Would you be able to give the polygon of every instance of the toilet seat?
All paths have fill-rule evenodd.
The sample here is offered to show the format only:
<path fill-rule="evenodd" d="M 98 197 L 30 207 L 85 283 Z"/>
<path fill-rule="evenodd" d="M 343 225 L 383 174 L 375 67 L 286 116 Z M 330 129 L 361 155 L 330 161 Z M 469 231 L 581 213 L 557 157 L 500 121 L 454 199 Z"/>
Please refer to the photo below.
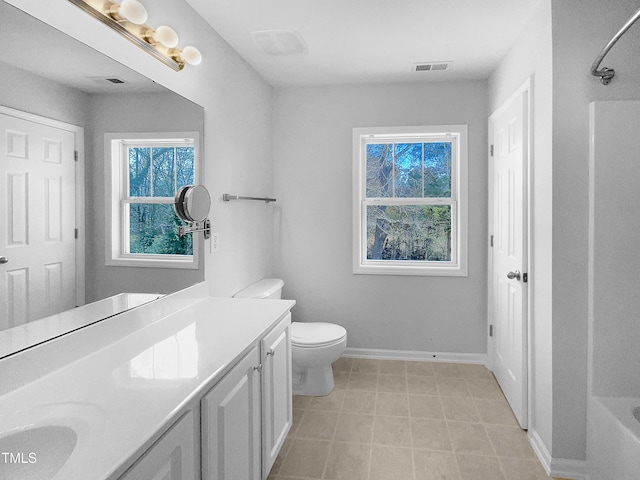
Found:
<path fill-rule="evenodd" d="M 346 330 L 341 326 L 329 323 L 321 322 L 293 322 L 291 328 L 291 345 L 300 348 L 314 348 L 334 345 L 342 342 L 346 336 Z"/>

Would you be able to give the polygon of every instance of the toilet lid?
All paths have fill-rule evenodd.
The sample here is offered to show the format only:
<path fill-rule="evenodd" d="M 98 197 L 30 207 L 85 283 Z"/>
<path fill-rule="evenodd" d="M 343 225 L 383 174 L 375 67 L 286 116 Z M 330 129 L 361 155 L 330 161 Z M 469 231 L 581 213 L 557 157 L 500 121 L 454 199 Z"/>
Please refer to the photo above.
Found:
<path fill-rule="evenodd" d="M 293 322 L 291 328 L 292 344 L 303 346 L 320 346 L 332 344 L 342 340 L 346 335 L 346 330 L 341 326 L 332 323 L 316 322 Z"/>

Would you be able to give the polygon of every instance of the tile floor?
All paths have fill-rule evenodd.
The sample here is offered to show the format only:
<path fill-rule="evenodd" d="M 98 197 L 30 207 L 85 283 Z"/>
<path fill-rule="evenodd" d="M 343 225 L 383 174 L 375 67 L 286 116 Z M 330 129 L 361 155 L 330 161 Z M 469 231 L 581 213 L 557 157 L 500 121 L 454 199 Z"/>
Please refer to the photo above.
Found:
<path fill-rule="evenodd" d="M 293 426 L 268 480 L 306 480 L 310 479 L 373 480 L 536 480 L 549 479 L 530 446 L 525 432 L 520 429 L 494 377 L 484 366 L 458 364 L 343 358 L 334 363 L 336 389 L 327 397 L 294 397 Z"/>

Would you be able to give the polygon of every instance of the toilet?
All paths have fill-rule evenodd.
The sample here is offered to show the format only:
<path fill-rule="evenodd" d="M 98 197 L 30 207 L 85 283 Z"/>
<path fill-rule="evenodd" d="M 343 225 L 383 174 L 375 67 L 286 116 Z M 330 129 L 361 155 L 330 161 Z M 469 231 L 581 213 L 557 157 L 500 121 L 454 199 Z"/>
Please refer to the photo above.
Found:
<path fill-rule="evenodd" d="M 343 327 L 335 324 L 323 322 L 292 322 L 291 328 L 293 395 L 328 396 L 334 388 L 334 380 L 331 364 L 339 358 L 346 348 L 347 332 Z M 234 298 L 280 299 L 284 282 L 280 279 L 264 279 L 255 283 L 235 294 Z"/>

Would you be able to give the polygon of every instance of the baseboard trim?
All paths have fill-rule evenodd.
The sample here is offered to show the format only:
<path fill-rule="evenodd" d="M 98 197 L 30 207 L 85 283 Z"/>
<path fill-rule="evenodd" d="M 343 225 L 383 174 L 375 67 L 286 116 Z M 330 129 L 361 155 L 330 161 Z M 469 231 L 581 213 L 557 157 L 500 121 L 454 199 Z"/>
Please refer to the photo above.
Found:
<path fill-rule="evenodd" d="M 365 358 L 395 360 L 406 360 L 461 363 L 486 365 L 487 360 L 487 354 L 462 353 L 444 352 L 430 352 L 382 349 L 347 348 L 342 356 L 356 358 Z"/>
<path fill-rule="evenodd" d="M 565 478 L 579 480 L 589 480 L 587 473 L 587 469 L 586 462 L 578 460 L 558 458 L 553 458 L 538 433 L 533 429 L 529 429 L 528 434 L 529 440 L 535 452 L 548 475 L 558 478 Z"/>

